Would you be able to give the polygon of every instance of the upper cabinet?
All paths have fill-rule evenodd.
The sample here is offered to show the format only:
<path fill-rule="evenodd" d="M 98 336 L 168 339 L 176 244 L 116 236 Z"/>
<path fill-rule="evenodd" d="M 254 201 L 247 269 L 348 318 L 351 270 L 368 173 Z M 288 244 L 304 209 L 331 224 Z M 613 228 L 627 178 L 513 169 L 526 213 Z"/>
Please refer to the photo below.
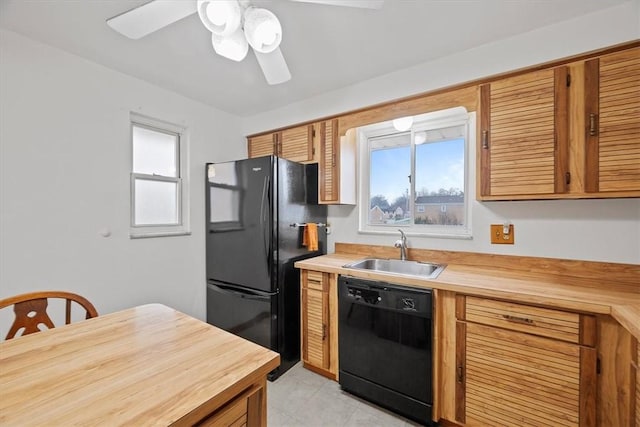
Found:
<path fill-rule="evenodd" d="M 275 144 L 275 134 L 271 133 L 252 137 L 248 137 L 248 154 L 249 158 L 260 157 L 275 154 L 276 147 Z"/>
<path fill-rule="evenodd" d="M 635 47 L 557 67 L 544 69 L 494 81 L 480 86 L 480 123 L 478 135 L 478 200 L 574 198 L 640 197 L 640 48 Z"/>
<path fill-rule="evenodd" d="M 587 192 L 640 191 L 640 47 L 607 55 L 587 61 L 585 65 L 585 103 L 586 141 L 587 145 L 586 158 L 587 171 L 585 188 Z"/>
<path fill-rule="evenodd" d="M 321 122 L 314 124 L 315 134 L 320 148 L 319 165 L 319 185 L 320 203 L 333 204 L 355 204 L 355 181 L 356 177 L 355 168 L 356 145 L 354 131 L 347 132 L 347 135 L 340 137 L 338 133 L 338 121 L 334 119 Z"/>
<path fill-rule="evenodd" d="M 495 77 L 491 77 L 345 113 L 339 116 L 248 138 L 249 158 L 273 154 L 302 163 L 318 163 L 319 202 L 327 204 L 356 204 L 356 138 L 354 128 L 394 118 L 461 106 L 477 113 L 476 196 L 480 201 L 505 200 L 640 197 L 640 40 L 624 44 Z"/>
<path fill-rule="evenodd" d="M 304 163 L 314 162 L 315 151 L 313 141 L 313 125 L 305 125 L 292 128 L 286 129 L 276 134 L 278 151 L 275 153 L 279 156 L 294 161 Z"/>
<path fill-rule="evenodd" d="M 541 195 L 565 192 L 568 179 L 568 87 L 568 76 L 567 67 L 558 67 L 517 76 L 482 85 L 480 89 L 481 108 L 480 127 L 480 196 Z"/>
<path fill-rule="evenodd" d="M 344 136 L 338 136 L 338 119 L 333 119 L 306 125 L 298 126 L 267 134 L 248 137 L 248 152 L 250 158 L 271 155 L 302 163 L 318 163 L 319 204 L 356 204 L 356 173 L 355 169 L 356 153 L 355 133 L 351 130 Z"/>
<path fill-rule="evenodd" d="M 279 132 L 272 133 L 255 136 L 248 138 L 248 152 L 250 158 L 271 155 L 275 155 L 290 160 L 302 163 L 312 163 L 316 161 L 315 156 L 315 150 L 313 142 L 313 129 L 312 125 L 304 125 L 283 130 Z"/>

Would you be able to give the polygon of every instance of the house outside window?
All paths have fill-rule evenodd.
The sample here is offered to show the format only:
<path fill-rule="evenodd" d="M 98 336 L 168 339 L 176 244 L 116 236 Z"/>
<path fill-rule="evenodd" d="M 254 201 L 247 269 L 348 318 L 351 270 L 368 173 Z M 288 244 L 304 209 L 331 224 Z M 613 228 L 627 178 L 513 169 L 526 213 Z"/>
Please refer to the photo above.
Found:
<path fill-rule="evenodd" d="M 409 234 L 442 237 L 471 238 L 471 232 L 468 193 L 468 147 L 475 142 L 474 133 L 469 129 L 475 129 L 475 113 L 470 114 L 461 107 L 415 116 L 413 125 L 409 130 L 399 131 L 394 128 L 391 121 L 358 128 L 360 163 L 360 214 L 359 231 L 365 233 L 396 233 L 399 227 Z"/>
<path fill-rule="evenodd" d="M 186 169 L 186 130 L 179 126 L 131 113 L 131 145 L 132 149 L 130 234 L 131 238 L 177 235 L 188 234 L 188 199 L 183 195 L 187 193 L 187 181 L 183 176 Z"/>

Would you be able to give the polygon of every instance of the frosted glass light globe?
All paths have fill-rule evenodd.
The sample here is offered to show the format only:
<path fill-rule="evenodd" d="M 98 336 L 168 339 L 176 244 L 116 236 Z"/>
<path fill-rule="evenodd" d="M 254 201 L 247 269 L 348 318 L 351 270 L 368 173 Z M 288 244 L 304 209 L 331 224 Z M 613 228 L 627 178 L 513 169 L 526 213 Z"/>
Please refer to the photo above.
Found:
<path fill-rule="evenodd" d="M 249 7 L 245 12 L 244 19 L 245 17 L 244 27 L 245 35 L 248 42 L 251 47 L 258 52 L 265 53 L 269 53 L 275 50 L 280 44 L 282 37 L 282 28 L 280 23 L 276 16 L 268 10 L 254 7 Z"/>
<path fill-rule="evenodd" d="M 237 31 L 241 23 L 242 14 L 239 3 L 235 0 L 197 0 L 197 8 L 198 14 L 204 26 L 214 34 L 221 36 L 227 36 Z"/>

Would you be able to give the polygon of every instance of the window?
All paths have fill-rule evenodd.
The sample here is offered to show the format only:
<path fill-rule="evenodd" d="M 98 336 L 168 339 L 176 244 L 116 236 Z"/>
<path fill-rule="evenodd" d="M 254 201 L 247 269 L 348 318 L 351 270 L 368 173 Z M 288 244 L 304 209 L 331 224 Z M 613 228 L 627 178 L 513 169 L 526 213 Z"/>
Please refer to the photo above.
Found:
<path fill-rule="evenodd" d="M 177 126 L 135 114 L 131 114 L 132 161 L 131 184 L 131 227 L 130 234 L 132 238 L 173 235 L 178 234 L 188 234 L 187 207 L 185 198 L 186 182 L 182 177 L 185 166 L 185 130 Z"/>
<path fill-rule="evenodd" d="M 406 131 L 399 131 L 394 128 L 391 121 L 359 128 L 360 174 L 360 232 L 380 232 L 396 233 L 399 228 L 411 234 L 450 237 L 471 238 L 469 204 L 467 199 L 468 177 L 467 167 L 468 147 L 472 142 L 474 125 L 474 113 L 468 114 L 463 107 L 415 116 L 413 125 Z"/>

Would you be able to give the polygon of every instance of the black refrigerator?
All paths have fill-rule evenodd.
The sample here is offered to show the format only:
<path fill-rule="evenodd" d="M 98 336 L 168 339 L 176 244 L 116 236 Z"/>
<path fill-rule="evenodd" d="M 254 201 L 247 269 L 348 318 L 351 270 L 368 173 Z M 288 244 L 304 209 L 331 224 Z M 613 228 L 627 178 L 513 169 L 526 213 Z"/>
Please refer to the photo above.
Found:
<path fill-rule="evenodd" d="M 269 380 L 275 379 L 300 360 L 300 275 L 293 265 L 295 261 L 326 253 L 327 206 L 318 205 L 317 165 L 305 165 L 271 156 L 221 163 L 206 163 L 206 228 L 207 322 L 279 353 L 282 365 L 269 374 Z M 311 251 L 302 244 L 305 227 L 310 223 L 318 224 L 318 249 Z"/>

